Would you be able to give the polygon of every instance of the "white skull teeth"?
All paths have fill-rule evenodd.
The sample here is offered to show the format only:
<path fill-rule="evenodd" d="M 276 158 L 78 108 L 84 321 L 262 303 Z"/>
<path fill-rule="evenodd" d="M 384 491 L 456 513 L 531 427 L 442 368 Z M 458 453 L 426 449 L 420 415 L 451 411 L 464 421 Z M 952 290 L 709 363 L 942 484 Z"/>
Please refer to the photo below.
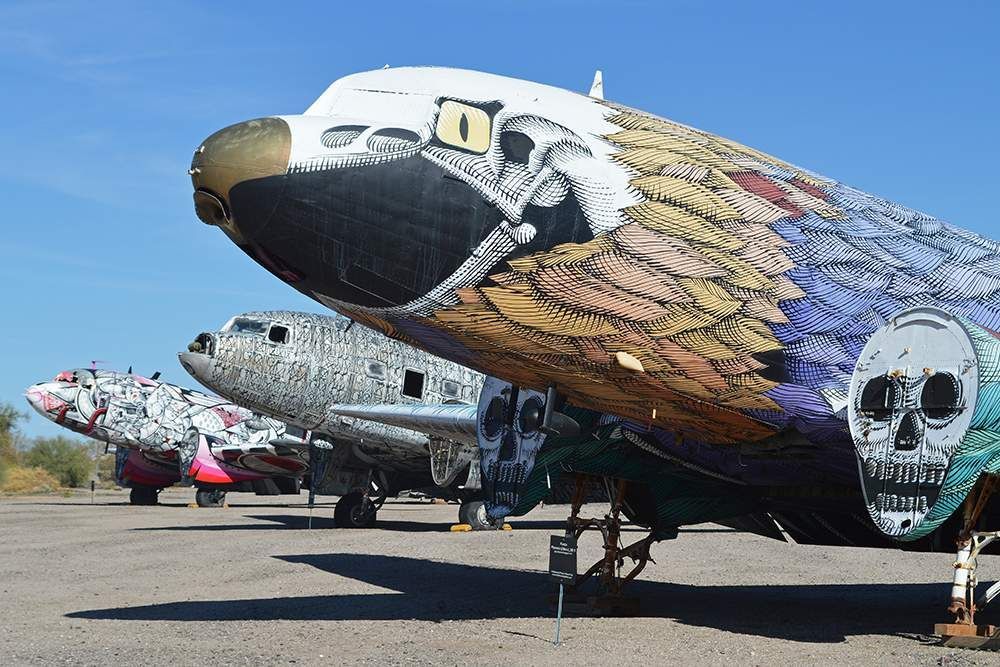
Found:
<path fill-rule="evenodd" d="M 946 471 L 945 467 L 932 467 L 926 464 L 908 463 L 895 463 L 891 461 L 876 460 L 869 458 L 864 461 L 864 471 L 867 476 L 880 480 L 901 483 L 916 483 L 939 486 L 943 483 Z"/>
<path fill-rule="evenodd" d="M 888 494 L 878 493 L 876 497 L 874 504 L 875 511 L 884 512 L 899 512 L 908 514 L 911 513 L 916 509 L 920 512 L 926 512 L 928 507 L 928 501 L 927 497 L 922 495 L 915 498 L 912 496 L 902 496 L 894 494 Z M 908 515 L 902 518 L 909 518 Z"/>

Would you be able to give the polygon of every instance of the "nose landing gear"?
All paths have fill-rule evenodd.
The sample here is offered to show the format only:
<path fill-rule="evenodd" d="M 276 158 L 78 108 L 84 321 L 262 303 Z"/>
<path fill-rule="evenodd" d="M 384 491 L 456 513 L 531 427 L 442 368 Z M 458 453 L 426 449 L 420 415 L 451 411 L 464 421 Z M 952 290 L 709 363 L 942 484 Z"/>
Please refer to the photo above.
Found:
<path fill-rule="evenodd" d="M 378 494 L 379 490 L 373 483 L 367 492 L 354 491 L 340 498 L 335 507 L 334 514 L 335 525 L 339 528 L 369 528 L 375 525 L 377 512 L 383 505 L 386 499 L 385 495 L 373 496 L 372 491 Z"/>

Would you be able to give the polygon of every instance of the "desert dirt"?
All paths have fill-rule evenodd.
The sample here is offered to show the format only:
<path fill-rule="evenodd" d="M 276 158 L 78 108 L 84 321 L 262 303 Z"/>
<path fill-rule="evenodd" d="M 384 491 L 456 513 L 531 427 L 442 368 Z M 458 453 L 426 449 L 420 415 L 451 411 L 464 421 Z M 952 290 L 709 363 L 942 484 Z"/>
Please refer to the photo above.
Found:
<path fill-rule="evenodd" d="M 0 498 L 0 664 L 443 664 L 864 664 L 873 663 L 934 665 L 999 664 L 1000 655 L 933 646 L 927 636 L 935 622 L 944 620 L 953 556 L 866 549 L 797 546 L 706 524 L 685 529 L 677 539 L 653 546 L 654 560 L 627 591 L 641 599 L 640 616 L 632 618 L 565 618 L 559 647 L 552 644 L 556 620 L 547 600 L 555 589 L 546 576 L 549 536 L 561 533 L 566 507 L 546 507 L 513 521 L 513 532 L 451 533 L 458 507 L 413 500 L 388 501 L 374 530 L 333 529 L 333 504 L 327 502 L 313 510 L 313 530 L 306 530 L 305 496 L 258 497 L 232 493 L 228 509 L 192 509 L 193 489 L 169 489 L 157 507 L 130 507 L 124 491 L 99 492 L 93 505 L 89 495 Z M 598 533 L 581 538 L 580 572 L 600 556 Z M 981 577 L 996 578 L 1000 558 L 981 559 Z M 594 505 L 584 511 L 596 516 L 606 508 Z M 981 620 L 997 623 L 997 614 L 984 613 Z M 642 535 L 628 528 L 626 542 Z"/>

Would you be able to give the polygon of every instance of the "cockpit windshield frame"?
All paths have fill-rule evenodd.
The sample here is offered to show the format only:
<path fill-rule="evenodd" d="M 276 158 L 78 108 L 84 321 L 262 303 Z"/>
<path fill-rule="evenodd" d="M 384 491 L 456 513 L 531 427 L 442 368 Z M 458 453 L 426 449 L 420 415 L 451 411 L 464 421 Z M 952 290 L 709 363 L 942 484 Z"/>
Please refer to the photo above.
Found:
<path fill-rule="evenodd" d="M 236 316 L 227 321 L 220 331 L 225 334 L 240 335 L 259 337 L 272 344 L 281 345 L 291 342 L 293 334 L 293 328 L 287 324 L 270 320 L 243 316 Z"/>

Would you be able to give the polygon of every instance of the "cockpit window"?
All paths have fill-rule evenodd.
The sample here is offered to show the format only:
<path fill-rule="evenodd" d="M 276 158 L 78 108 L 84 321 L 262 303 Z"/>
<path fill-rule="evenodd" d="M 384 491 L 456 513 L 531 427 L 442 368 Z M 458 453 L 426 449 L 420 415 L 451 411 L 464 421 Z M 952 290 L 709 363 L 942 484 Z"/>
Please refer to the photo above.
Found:
<path fill-rule="evenodd" d="M 93 371 L 85 369 L 76 369 L 70 372 L 64 372 L 57 375 L 56 380 L 62 380 L 77 384 L 85 388 L 91 388 L 95 383 L 96 377 Z"/>
<path fill-rule="evenodd" d="M 270 323 L 268 322 L 239 317 L 232 320 L 225 332 L 230 333 L 257 335 L 263 336 L 266 332 Z"/>
<path fill-rule="evenodd" d="M 443 379 L 441 382 L 441 394 L 445 396 L 454 397 L 458 397 L 460 392 L 460 384 L 451 380 Z"/>
<path fill-rule="evenodd" d="M 268 332 L 268 340 L 272 342 L 284 344 L 288 342 L 289 338 L 289 331 L 287 327 L 276 324 L 272 324 Z"/>

